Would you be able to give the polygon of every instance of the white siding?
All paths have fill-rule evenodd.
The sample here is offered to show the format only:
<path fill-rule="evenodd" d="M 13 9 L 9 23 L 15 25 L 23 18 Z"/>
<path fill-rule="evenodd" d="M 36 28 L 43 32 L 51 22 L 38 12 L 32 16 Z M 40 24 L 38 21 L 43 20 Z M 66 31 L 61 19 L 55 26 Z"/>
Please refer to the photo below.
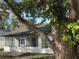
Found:
<path fill-rule="evenodd" d="M 17 38 L 13 37 L 13 45 L 14 47 L 18 47 L 19 45 L 19 40 Z"/>
<path fill-rule="evenodd" d="M 26 38 L 25 36 L 26 40 L 26 46 L 28 46 L 26 47 L 31 46 L 31 38 L 27 36 Z"/>
<path fill-rule="evenodd" d="M 5 46 L 13 46 L 13 41 L 12 37 L 5 37 Z"/>
<path fill-rule="evenodd" d="M 0 49 L 4 47 L 5 45 L 5 38 L 4 37 L 0 37 Z"/>
<path fill-rule="evenodd" d="M 42 48 L 42 40 L 40 36 L 38 38 L 38 48 Z"/>

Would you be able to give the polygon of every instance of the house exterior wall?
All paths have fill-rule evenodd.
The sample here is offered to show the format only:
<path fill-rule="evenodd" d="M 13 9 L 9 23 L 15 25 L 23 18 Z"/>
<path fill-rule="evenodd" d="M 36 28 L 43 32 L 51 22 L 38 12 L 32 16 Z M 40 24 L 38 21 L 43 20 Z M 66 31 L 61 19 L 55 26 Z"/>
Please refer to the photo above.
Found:
<path fill-rule="evenodd" d="M 50 48 L 46 47 L 43 45 L 43 40 L 41 39 L 41 37 L 39 37 L 37 38 L 38 44 L 37 46 L 31 46 L 31 42 L 28 41 L 31 39 L 30 36 L 25 36 L 25 37 L 13 37 L 13 38 L 7 39 L 7 41 L 6 42 L 9 41 L 8 44 L 9 44 L 9 46 L 6 46 L 4 47 L 4 51 L 17 51 L 17 52 L 48 53 L 50 54 L 54 52 Z M 25 42 L 26 41 L 26 45 L 25 46 L 22 46 L 19 44 L 20 42 L 19 41 L 21 38 L 26 38 Z M 12 46 L 10 46 L 12 42 Z M 10 41 L 9 41 L 10 40 Z M 34 42 L 34 41 L 33 41 Z M 43 47 L 44 46 L 44 47 Z"/>
<path fill-rule="evenodd" d="M 5 37 L 5 46 L 11 46 L 9 47 L 13 46 L 13 38 L 11 37 Z"/>
<path fill-rule="evenodd" d="M 5 38 L 4 37 L 0 37 L 0 49 L 4 48 L 5 44 Z"/>
<path fill-rule="evenodd" d="M 42 48 L 42 40 L 40 36 L 38 38 L 38 48 Z"/>
<path fill-rule="evenodd" d="M 21 46 L 29 47 L 33 47 L 38 46 L 38 40 L 37 39 L 39 38 L 34 39 L 34 37 L 30 36 L 22 36 L 24 37 L 19 37 L 15 39 L 18 41 L 18 44 L 15 44 L 19 46 L 17 47 L 23 47 Z M 25 45 L 21 45 L 21 40 L 24 39 L 25 39 Z M 35 39 L 36 41 L 34 41 Z M 36 42 L 36 44 L 34 43 Z"/>
<path fill-rule="evenodd" d="M 13 37 L 13 45 L 14 47 L 18 47 L 19 46 L 19 42 L 17 38 L 18 37 Z"/>
<path fill-rule="evenodd" d="M 31 42 L 28 41 L 30 41 L 30 37 L 26 37 L 28 36 L 24 37 L 6 37 L 5 40 L 5 46 L 16 47 L 22 46 L 19 44 L 21 43 L 20 40 L 21 39 L 25 38 L 26 40 L 26 46 L 31 46 Z"/>
<path fill-rule="evenodd" d="M 16 50 L 19 45 L 18 46 L 19 43 L 16 37 L 9 37 L 6 39 L 5 48 L 4 46 L 4 51 L 16 51 Z"/>
<path fill-rule="evenodd" d="M 23 45 L 20 44 L 21 42 L 20 43 L 21 39 L 25 39 L 26 45 L 24 46 L 30 46 L 31 43 L 29 42 L 30 38 L 27 37 L 29 36 L 26 36 L 22 37 L 16 37 L 12 38 L 14 39 L 13 43 L 15 47 L 19 47 Z"/>

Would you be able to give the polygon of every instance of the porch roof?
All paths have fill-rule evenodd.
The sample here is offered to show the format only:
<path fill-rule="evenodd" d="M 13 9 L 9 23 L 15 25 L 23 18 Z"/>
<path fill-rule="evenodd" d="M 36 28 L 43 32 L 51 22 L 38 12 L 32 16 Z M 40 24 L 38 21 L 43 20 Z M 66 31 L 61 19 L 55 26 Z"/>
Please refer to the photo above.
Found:
<path fill-rule="evenodd" d="M 0 33 L 0 36 L 18 36 L 19 35 L 20 36 L 21 35 L 22 37 L 23 33 L 27 35 L 29 32 L 30 34 L 28 27 L 26 26 L 20 26 L 20 27 L 16 29 L 9 32 L 6 32 L 3 34 Z M 27 33 L 24 33 L 25 32 Z"/>
<path fill-rule="evenodd" d="M 7 35 L 7 32 L 5 30 L 1 29 L 0 30 L 0 36 Z"/>
<path fill-rule="evenodd" d="M 25 35 L 30 36 L 35 34 L 30 30 L 29 30 L 27 26 L 23 26 L 19 27 L 19 28 L 9 32 L 2 31 L 0 32 L 0 36 L 27 36 Z M 41 27 L 38 26 L 37 28 L 44 32 L 44 33 L 48 35 L 50 32 L 51 34 L 51 28 L 48 26 L 43 26 L 45 27 L 41 26 Z"/>

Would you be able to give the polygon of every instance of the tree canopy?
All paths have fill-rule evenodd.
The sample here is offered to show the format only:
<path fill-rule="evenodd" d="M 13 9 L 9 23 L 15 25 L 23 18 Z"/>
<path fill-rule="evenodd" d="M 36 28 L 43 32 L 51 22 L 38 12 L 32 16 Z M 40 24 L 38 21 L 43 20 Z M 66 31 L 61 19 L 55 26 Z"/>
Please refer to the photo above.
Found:
<path fill-rule="evenodd" d="M 78 25 L 79 21 L 75 21 L 78 19 L 70 19 L 70 7 L 69 0 L 63 0 L 65 1 L 59 0 L 61 1 L 55 0 L 29 0 L 31 1 L 23 0 L 22 1 L 20 0 L 21 1 L 18 0 L 18 2 L 15 0 L 8 0 L 7 2 L 12 5 L 9 6 L 12 7 L 13 10 L 16 10 L 13 12 L 17 12 L 20 17 L 24 18 L 22 15 L 21 17 L 22 13 L 26 13 L 25 17 L 27 17 L 31 20 L 32 17 L 32 19 L 35 23 L 34 19 L 35 21 L 35 18 L 39 18 L 40 17 L 44 19 L 41 21 L 41 24 L 47 20 L 51 21 L 50 22 L 49 24 L 52 28 L 52 26 L 56 28 L 58 28 L 62 30 L 61 35 L 62 33 L 61 37 L 62 36 L 64 41 L 68 41 L 70 45 L 75 45 L 76 43 L 79 39 L 78 40 L 79 35 L 78 32 L 79 26 Z M 23 20 L 29 21 L 28 20 L 28 19 L 27 18 Z M 10 9 L 8 6 L 5 8 Z M 5 0 L 4 0 L 5 2 L 7 1 Z M 7 3 L 3 4 L 6 5 L 6 4 Z"/>

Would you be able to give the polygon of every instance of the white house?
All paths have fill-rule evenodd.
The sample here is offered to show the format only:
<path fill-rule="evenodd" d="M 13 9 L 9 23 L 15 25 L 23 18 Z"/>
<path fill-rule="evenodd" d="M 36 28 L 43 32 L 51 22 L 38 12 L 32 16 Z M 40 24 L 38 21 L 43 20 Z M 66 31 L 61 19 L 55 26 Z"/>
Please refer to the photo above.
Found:
<path fill-rule="evenodd" d="M 53 52 L 47 45 L 44 41 L 45 40 L 42 40 L 40 36 L 35 35 L 31 30 L 27 29 L 27 27 L 26 26 L 22 26 L 17 29 L 10 32 L 6 32 L 2 30 L 0 30 L 0 48 L 4 48 L 4 51 L 8 51 L 9 52 L 13 51 L 20 52 L 24 52 L 37 53 L 47 53 L 52 54 Z M 49 33 L 50 33 L 50 29 L 47 29 L 47 27 L 41 27 L 41 29 L 47 34 L 45 35 L 49 35 L 48 36 L 52 41 L 52 38 Z"/>

